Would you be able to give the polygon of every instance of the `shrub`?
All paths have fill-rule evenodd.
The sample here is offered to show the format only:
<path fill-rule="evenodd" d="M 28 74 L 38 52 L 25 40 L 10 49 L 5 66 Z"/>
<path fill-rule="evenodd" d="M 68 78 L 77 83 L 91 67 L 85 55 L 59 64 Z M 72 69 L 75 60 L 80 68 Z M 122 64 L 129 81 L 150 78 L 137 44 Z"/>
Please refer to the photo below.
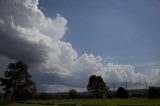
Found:
<path fill-rule="evenodd" d="M 152 99 L 159 98 L 160 96 L 160 87 L 158 87 L 150 86 L 149 89 L 148 94 L 148 98 Z"/>
<path fill-rule="evenodd" d="M 120 98 L 128 98 L 128 92 L 124 89 L 126 88 L 120 87 L 119 87 L 117 91 L 117 96 Z"/>

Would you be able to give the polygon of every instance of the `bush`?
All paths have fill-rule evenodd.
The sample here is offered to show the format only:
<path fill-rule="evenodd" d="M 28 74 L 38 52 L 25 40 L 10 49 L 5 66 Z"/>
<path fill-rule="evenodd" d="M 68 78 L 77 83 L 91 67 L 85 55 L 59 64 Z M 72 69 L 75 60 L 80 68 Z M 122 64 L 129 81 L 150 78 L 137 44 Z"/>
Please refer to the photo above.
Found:
<path fill-rule="evenodd" d="M 77 98 L 78 96 L 78 94 L 76 90 L 74 89 L 73 89 L 69 90 L 68 94 L 69 92 L 69 97 L 73 99 Z"/>
<path fill-rule="evenodd" d="M 126 88 L 120 87 L 119 87 L 117 91 L 117 97 L 122 98 L 128 98 L 128 92 L 124 89 Z"/>
<path fill-rule="evenodd" d="M 53 97 L 53 96 L 47 93 L 41 93 L 38 95 L 38 99 L 45 100 L 54 98 Z"/>
<path fill-rule="evenodd" d="M 149 89 L 148 94 L 148 98 L 152 99 L 159 98 L 160 96 L 160 87 L 158 87 L 150 86 Z"/>

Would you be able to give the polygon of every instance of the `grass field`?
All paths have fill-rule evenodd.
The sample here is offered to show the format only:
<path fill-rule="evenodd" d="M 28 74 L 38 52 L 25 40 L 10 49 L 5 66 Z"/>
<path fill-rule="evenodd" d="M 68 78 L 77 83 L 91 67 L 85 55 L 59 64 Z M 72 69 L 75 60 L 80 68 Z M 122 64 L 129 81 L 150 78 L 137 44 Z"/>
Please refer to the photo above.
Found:
<path fill-rule="evenodd" d="M 72 99 L 67 99 L 51 100 L 34 100 L 26 101 L 24 102 L 37 103 L 52 103 L 56 104 L 53 106 L 58 106 L 58 104 L 76 104 L 76 106 L 81 106 L 85 104 L 87 104 L 88 106 L 88 104 L 92 105 L 93 104 L 102 105 L 115 106 L 124 104 L 127 105 L 131 104 L 131 105 L 135 104 L 136 106 L 136 104 L 147 105 L 151 105 L 160 106 L 160 99 L 141 99 L 133 98 L 135 99 L 131 98 L 133 99 L 76 99 L 70 100 Z M 6 104 L 0 103 L 0 105 L 7 106 L 44 106 L 46 105 L 30 104 L 22 104 L 18 103 L 12 104 Z"/>

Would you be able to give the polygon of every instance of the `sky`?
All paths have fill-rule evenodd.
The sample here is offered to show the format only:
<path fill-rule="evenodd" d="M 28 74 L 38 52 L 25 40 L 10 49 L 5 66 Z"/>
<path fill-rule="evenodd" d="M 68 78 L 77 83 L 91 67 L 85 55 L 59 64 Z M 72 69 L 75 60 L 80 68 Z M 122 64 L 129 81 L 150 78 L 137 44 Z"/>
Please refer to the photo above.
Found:
<path fill-rule="evenodd" d="M 34 81 L 37 83 L 38 91 L 53 92 L 63 92 L 73 88 L 79 91 L 85 91 L 89 76 L 94 74 L 102 76 L 106 83 L 110 83 L 114 82 L 119 83 L 125 82 L 136 83 L 140 82 L 144 83 L 145 81 L 149 82 L 160 83 L 160 29 L 160 1 L 158 0 L 115 0 L 13 0 L 0 0 L 0 73 L 0 77 L 2 77 L 5 69 L 10 62 L 21 60 L 28 64 L 30 72 Z"/>

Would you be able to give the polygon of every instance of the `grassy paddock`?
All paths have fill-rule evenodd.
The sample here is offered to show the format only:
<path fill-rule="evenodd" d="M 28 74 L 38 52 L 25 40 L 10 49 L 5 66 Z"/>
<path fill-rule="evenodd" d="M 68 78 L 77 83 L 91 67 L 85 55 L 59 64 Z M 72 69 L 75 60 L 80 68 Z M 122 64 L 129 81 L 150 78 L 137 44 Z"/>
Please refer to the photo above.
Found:
<path fill-rule="evenodd" d="M 48 106 L 46 105 L 36 104 L 39 103 L 51 103 L 56 104 L 52 106 L 58 106 L 58 104 L 76 104 L 76 106 L 89 105 L 93 105 L 91 104 L 97 105 L 95 104 L 100 105 L 116 106 L 119 105 L 128 105 L 132 104 L 131 105 L 135 104 L 136 106 L 136 104 L 139 105 L 137 104 L 141 105 L 139 104 L 144 105 L 151 105 L 160 106 L 160 99 L 150 99 L 134 98 L 134 99 L 132 98 L 128 99 L 72 99 L 74 100 L 70 99 L 66 99 L 52 100 L 34 100 L 24 101 L 30 103 L 36 103 L 34 104 L 23 104 L 19 103 L 11 104 L 7 104 L 7 106 Z M 5 106 L 4 103 L 3 106 Z M 2 105 L 1 103 L 0 105 Z"/>

